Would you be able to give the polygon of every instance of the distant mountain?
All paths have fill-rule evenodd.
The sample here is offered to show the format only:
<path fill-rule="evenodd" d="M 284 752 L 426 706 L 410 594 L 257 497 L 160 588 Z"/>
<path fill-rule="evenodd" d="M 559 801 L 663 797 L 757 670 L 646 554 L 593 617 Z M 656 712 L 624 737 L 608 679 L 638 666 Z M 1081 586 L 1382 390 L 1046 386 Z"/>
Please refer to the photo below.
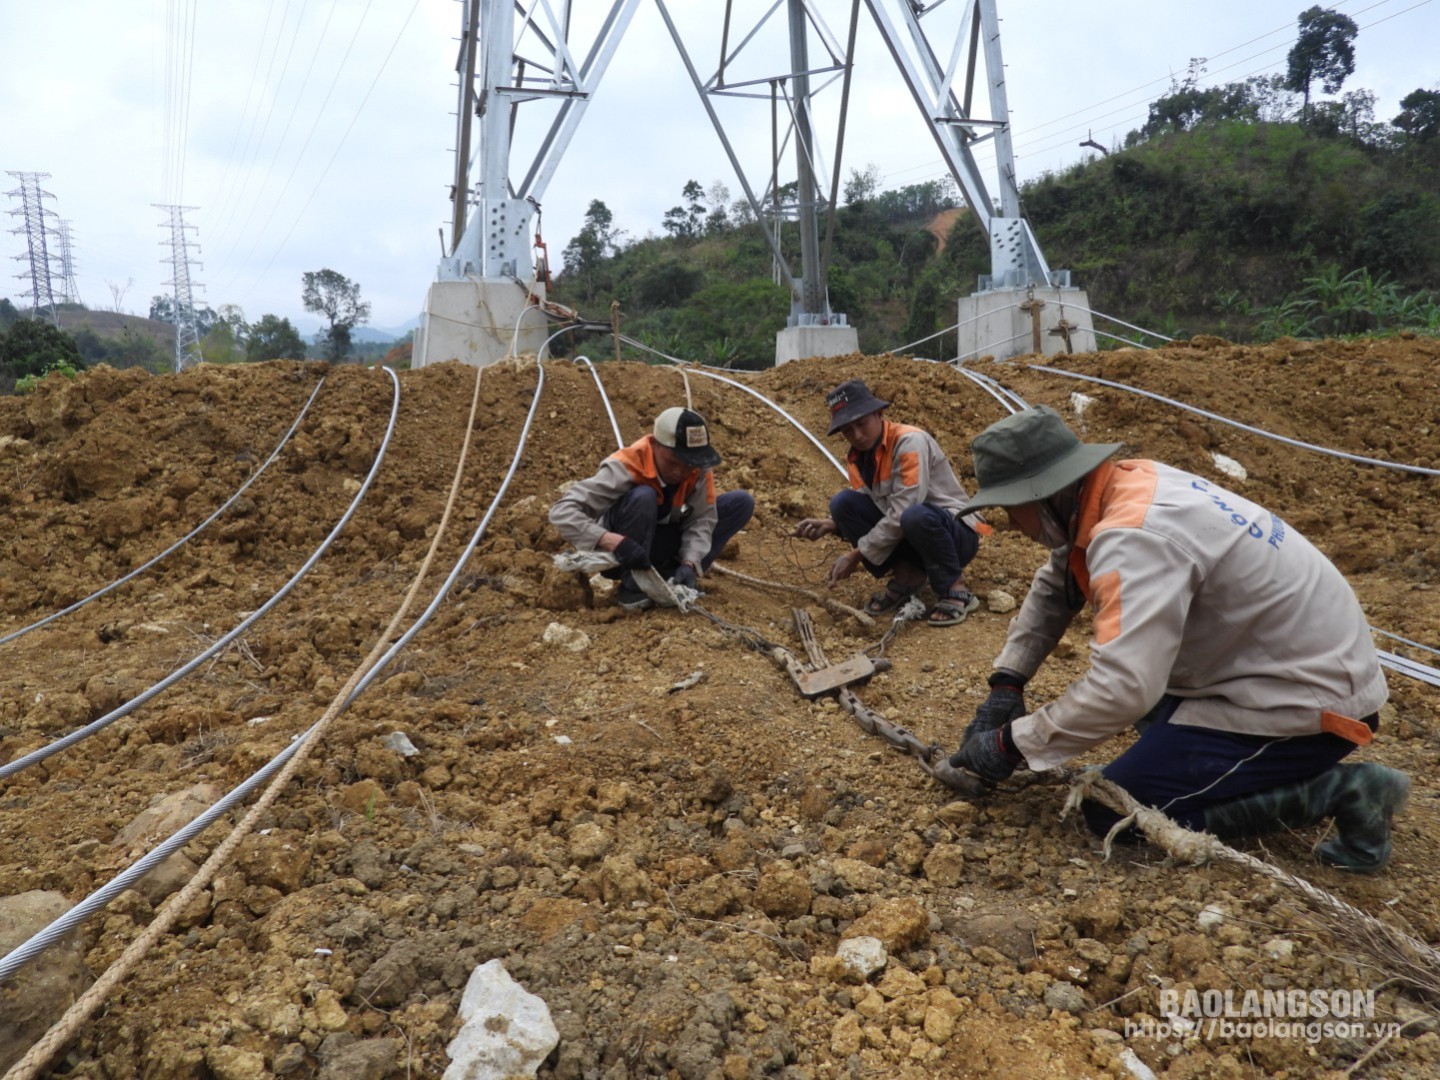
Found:
<path fill-rule="evenodd" d="M 357 327 L 352 331 L 351 340 L 357 344 L 389 343 L 398 340 L 419 326 L 419 316 L 397 327 L 375 327 L 364 325 Z M 307 342 L 313 342 L 317 334 L 325 331 L 325 325 L 316 319 L 303 317 L 292 321 L 298 331 Z"/>
<path fill-rule="evenodd" d="M 393 340 L 398 340 L 418 329 L 421 321 L 419 315 L 397 326 L 383 327 L 374 328 L 376 332 L 388 335 Z"/>

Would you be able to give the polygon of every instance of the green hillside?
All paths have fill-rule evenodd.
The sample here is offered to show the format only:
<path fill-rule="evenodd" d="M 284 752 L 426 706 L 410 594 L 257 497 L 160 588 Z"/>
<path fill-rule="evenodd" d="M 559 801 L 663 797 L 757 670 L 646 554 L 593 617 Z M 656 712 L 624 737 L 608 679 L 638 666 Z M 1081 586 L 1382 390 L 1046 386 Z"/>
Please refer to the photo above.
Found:
<path fill-rule="evenodd" d="M 1152 120 L 1120 150 L 1024 186 L 1023 206 L 1052 268 L 1069 268 L 1096 310 L 1171 336 L 1210 332 L 1242 341 L 1405 329 L 1440 333 L 1440 93 L 1417 91 L 1401 125 L 1361 122 L 1372 96 L 1362 91 L 1340 103 L 1315 103 L 1305 122 L 1263 120 L 1273 90 L 1242 83 L 1203 92 L 1186 83 L 1151 106 Z M 758 226 L 701 205 L 699 184 L 690 184 L 691 203 L 666 215 L 666 235 L 621 245 L 604 204 L 592 203 L 585 229 L 566 248 L 566 271 L 556 280 L 556 299 L 607 325 L 612 301 L 618 304 L 624 332 L 676 356 L 744 367 L 767 366 L 789 307 L 788 292 L 773 281 L 770 253 Z M 865 353 L 895 348 L 955 323 L 955 303 L 990 269 L 987 241 L 966 214 L 959 214 L 947 233 L 934 227 L 954 198 L 947 181 L 880 193 L 853 172 L 844 203 L 825 228 L 831 252 L 831 308 L 848 314 Z M 793 222 L 782 225 L 783 250 L 799 250 Z M 931 356 L 954 355 L 943 342 L 924 347 Z"/>
<path fill-rule="evenodd" d="M 1053 266 L 1069 267 L 1097 309 L 1157 329 L 1220 332 L 1241 338 L 1263 331 L 1277 308 L 1298 295 L 1321 300 L 1325 281 L 1337 285 L 1349 274 L 1356 289 L 1393 289 L 1397 299 L 1440 289 L 1440 140 L 1416 147 L 1382 147 L 1338 135 L 1325 137 L 1294 123 L 1226 121 L 1160 137 L 1029 185 L 1024 192 L 1025 211 Z M 959 236 L 948 254 L 968 271 L 982 272 L 987 254 L 979 234 Z M 1316 327 L 1333 333 L 1374 328 L 1358 324 Z"/>

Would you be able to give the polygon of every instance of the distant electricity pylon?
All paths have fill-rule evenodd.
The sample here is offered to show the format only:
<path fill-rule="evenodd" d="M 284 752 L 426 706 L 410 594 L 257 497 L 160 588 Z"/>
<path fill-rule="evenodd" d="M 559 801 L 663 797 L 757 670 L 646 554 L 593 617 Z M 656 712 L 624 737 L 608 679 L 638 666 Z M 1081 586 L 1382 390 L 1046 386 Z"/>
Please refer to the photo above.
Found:
<path fill-rule="evenodd" d="M 61 274 L 63 302 L 70 304 L 81 304 L 74 268 L 74 248 L 70 221 L 62 219 L 57 221 L 55 232 L 61 265 Z"/>
<path fill-rule="evenodd" d="M 14 257 L 18 260 L 28 260 L 29 272 L 14 276 L 24 281 L 28 276 L 31 285 L 30 291 L 20 294 L 31 298 L 34 313 L 38 316 L 42 309 L 48 309 L 53 323 L 58 327 L 58 316 L 55 306 L 47 238 L 46 215 L 54 216 L 54 211 L 46 209 L 43 204 L 43 198 L 54 198 L 54 194 L 40 189 L 40 181 L 49 178 L 50 174 L 39 172 L 6 171 L 20 181 L 21 187 L 6 194 L 11 197 L 20 197 L 21 209 L 8 211 L 13 216 L 23 216 L 24 225 L 10 231 L 15 234 L 25 233 L 27 238 L 27 254 Z"/>
<path fill-rule="evenodd" d="M 169 214 L 169 221 L 160 223 L 162 228 L 169 225 L 171 256 L 161 261 L 171 264 L 173 269 L 172 280 L 165 283 L 172 287 L 176 329 L 175 370 L 179 371 L 201 361 L 197 320 L 193 300 L 190 270 L 191 260 L 186 230 L 195 228 L 184 223 L 183 216 L 185 211 L 199 208 L 167 204 L 151 204 Z"/>

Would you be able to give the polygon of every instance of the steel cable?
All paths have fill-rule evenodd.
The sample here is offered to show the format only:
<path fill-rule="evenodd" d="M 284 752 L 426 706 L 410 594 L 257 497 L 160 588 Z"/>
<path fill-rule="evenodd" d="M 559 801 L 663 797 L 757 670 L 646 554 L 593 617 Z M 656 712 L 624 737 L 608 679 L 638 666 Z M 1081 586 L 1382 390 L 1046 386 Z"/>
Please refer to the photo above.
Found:
<path fill-rule="evenodd" d="M 75 611 L 133 579 L 171 554 L 196 536 L 228 509 L 259 478 L 278 456 L 304 418 L 325 380 L 323 376 L 289 429 L 263 464 L 232 494 L 230 498 L 190 532 L 144 564 L 103 588 L 49 616 L 0 638 L 0 645 L 4 645 Z"/>
<path fill-rule="evenodd" d="M 1107 379 L 1037 364 L 1029 364 L 1030 369 L 1102 385 L 1155 400 L 1274 441 L 1359 463 L 1427 476 L 1440 476 L 1440 470 L 1351 454 L 1273 433 L 1167 397 Z"/>
<path fill-rule="evenodd" d="M 367 493 L 384 459 L 395 427 L 400 397 L 399 381 L 392 370 L 385 368 L 393 384 L 392 408 L 386 433 L 371 469 L 345 512 L 327 536 L 296 573 L 265 603 L 226 634 L 182 666 L 132 699 L 96 720 L 22 757 L 0 766 L 1 781 L 89 737 L 137 708 L 192 672 L 203 663 L 220 652 L 286 597 L 325 553 L 356 511 Z"/>
<path fill-rule="evenodd" d="M 826 457 L 843 476 L 848 474 L 847 470 L 809 430 L 788 412 L 772 400 L 747 385 L 709 370 L 706 366 L 687 361 L 664 353 L 626 335 L 620 335 L 620 340 L 632 346 L 653 354 L 677 365 L 684 365 L 690 370 L 736 387 L 750 394 L 768 405 L 797 429 Z"/>
<path fill-rule="evenodd" d="M 398 652 L 427 621 L 447 593 L 481 537 L 518 467 L 543 389 L 543 368 L 537 363 L 538 383 L 511 466 L 487 513 L 433 602 L 391 649 L 377 659 L 380 648 L 403 618 L 427 571 L 452 510 L 472 432 L 479 394 L 479 372 L 464 446 L 446 509 L 430 548 L 409 592 L 369 655 L 355 671 L 321 718 L 259 771 L 222 801 L 228 809 L 277 769 L 284 768 L 241 822 L 211 855 L 185 888 L 169 901 L 147 928 L 26 1055 L 5 1076 L 5 1080 L 28 1080 L 67 1041 L 173 922 L 230 854 L 291 777 L 321 731 L 354 701 Z M 218 804 L 164 843 L 168 854 L 184 845 L 179 833 L 197 834 L 223 812 Z M 50 934 L 48 926 L 31 940 L 46 936 L 46 942 L 32 951 L 29 941 L 20 947 L 31 957 L 64 933 Z M 399 383 L 392 370 L 385 369 L 395 383 L 398 404 Z M 11 957 L 0 960 L 0 970 L 9 965 Z M 147 868 L 164 856 L 148 861 Z M 392 407 L 391 430 L 396 416 Z"/>

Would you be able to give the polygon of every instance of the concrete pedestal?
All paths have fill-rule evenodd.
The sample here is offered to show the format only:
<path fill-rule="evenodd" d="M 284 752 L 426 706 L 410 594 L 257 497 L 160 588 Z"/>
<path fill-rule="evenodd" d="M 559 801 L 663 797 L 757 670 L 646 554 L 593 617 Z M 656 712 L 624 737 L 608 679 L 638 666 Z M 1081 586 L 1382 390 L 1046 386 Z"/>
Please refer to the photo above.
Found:
<path fill-rule="evenodd" d="M 991 355 L 999 360 L 1036 353 L 1050 356 L 1071 352 L 1095 351 L 1096 343 L 1088 298 L 1084 290 L 1076 288 L 992 289 L 961 298 L 958 305 L 958 357 L 963 361 Z"/>
<path fill-rule="evenodd" d="M 776 367 L 795 359 L 815 357 L 840 356 L 858 352 L 858 337 L 856 329 L 847 325 L 805 326 L 788 327 L 777 332 L 775 360 Z"/>
<path fill-rule="evenodd" d="M 416 333 L 411 368 L 452 360 L 483 367 L 513 354 L 537 353 L 547 337 L 548 323 L 544 316 L 528 299 L 526 292 L 513 282 L 495 281 L 435 281 L 430 285 L 420 326 Z"/>

